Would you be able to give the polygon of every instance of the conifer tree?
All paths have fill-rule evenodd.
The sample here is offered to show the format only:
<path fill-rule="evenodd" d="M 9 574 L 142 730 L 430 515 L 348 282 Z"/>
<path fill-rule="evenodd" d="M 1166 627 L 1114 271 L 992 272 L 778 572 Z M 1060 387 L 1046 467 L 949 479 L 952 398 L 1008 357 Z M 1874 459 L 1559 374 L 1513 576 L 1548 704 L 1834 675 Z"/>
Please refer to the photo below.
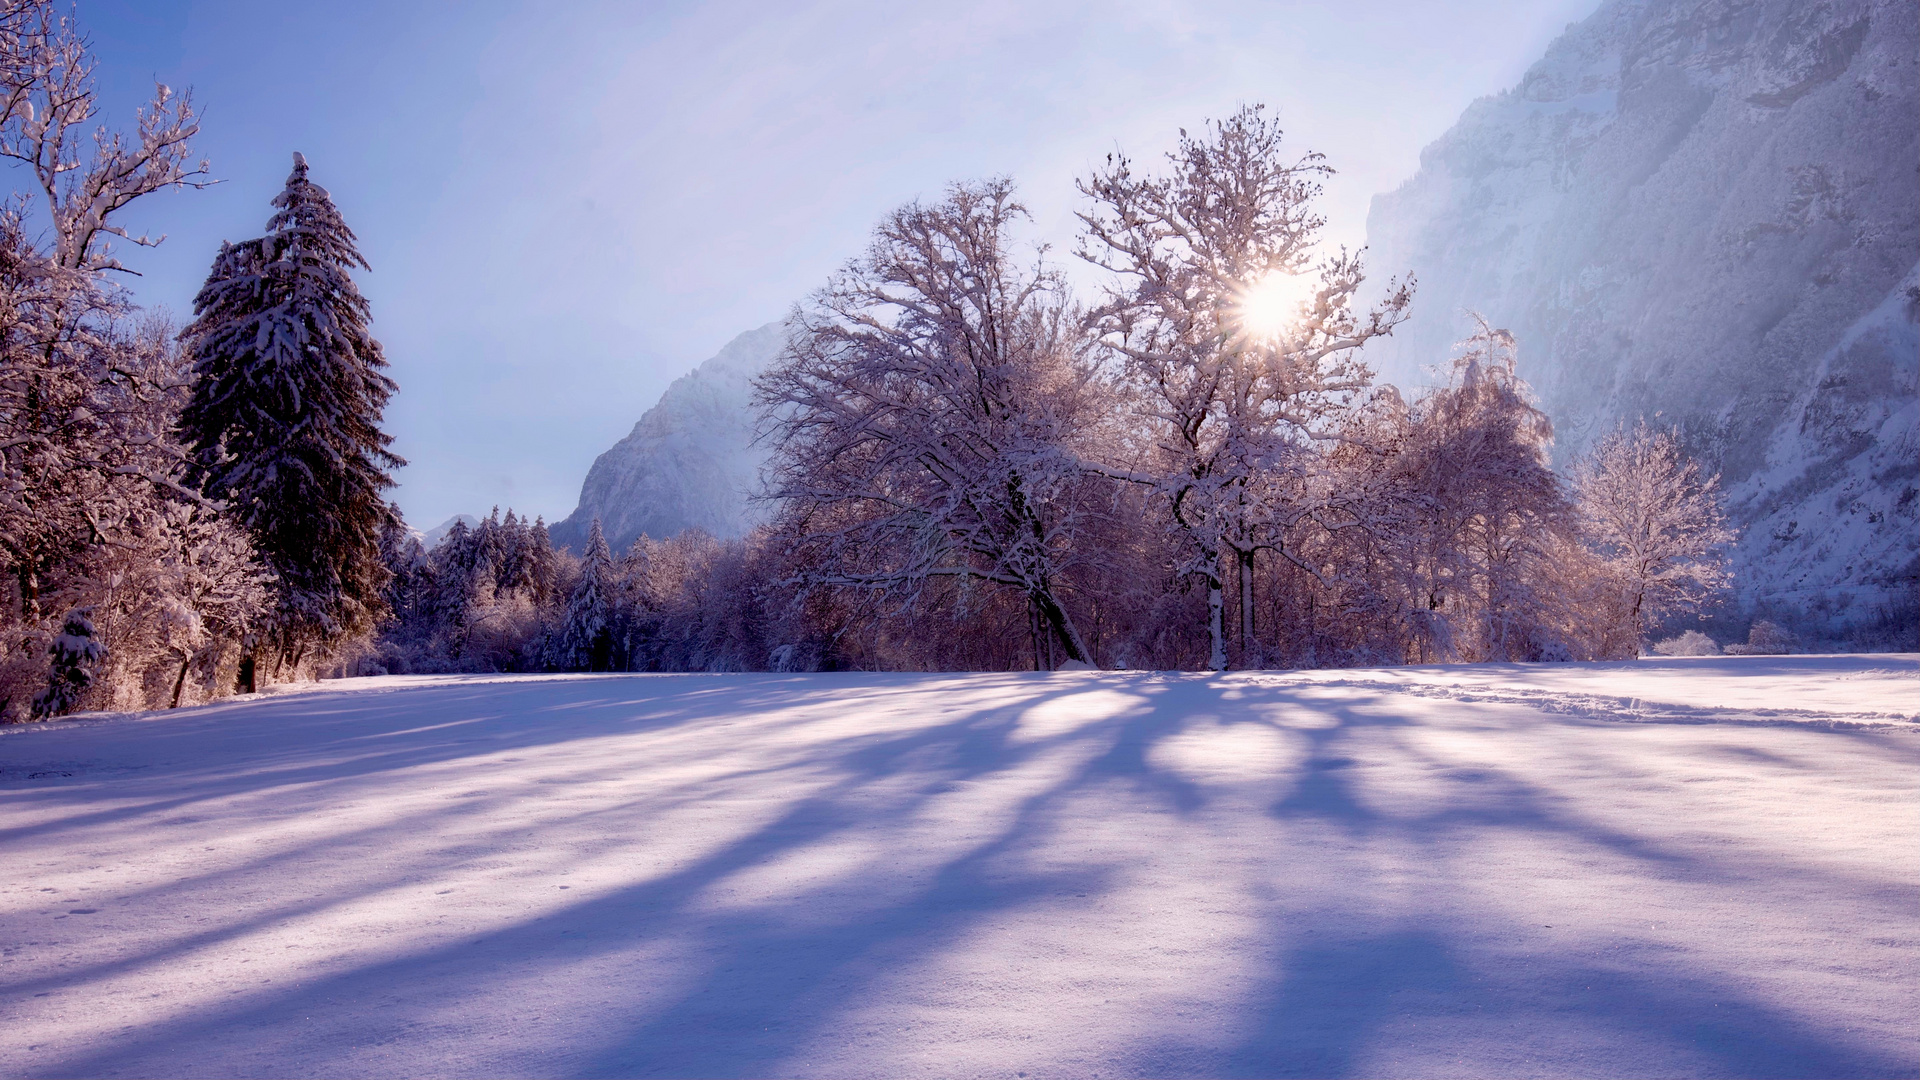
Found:
<path fill-rule="evenodd" d="M 615 566 L 598 517 L 591 524 L 579 579 L 569 598 L 566 617 L 550 660 L 552 666 L 564 670 L 605 671 L 611 667 L 614 620 L 613 600 L 617 586 Z"/>
<path fill-rule="evenodd" d="M 306 160 L 298 153 L 264 237 L 223 246 L 195 303 L 196 321 L 186 329 L 194 360 L 194 388 L 181 425 L 198 463 L 200 488 L 225 503 L 249 531 L 276 580 L 280 658 L 297 666 L 303 649 L 367 633 L 381 617 L 386 570 L 379 542 L 394 513 L 381 493 L 394 484 L 388 470 L 403 465 L 380 426 L 384 407 L 395 389 L 379 344 L 369 332 L 370 307 L 349 276 L 352 269 L 370 269 L 326 190 L 309 181 Z"/>
<path fill-rule="evenodd" d="M 33 703 L 33 713 L 37 720 L 60 715 L 72 710 L 94 680 L 93 668 L 106 658 L 106 650 L 97 642 L 90 609 L 78 608 L 66 614 L 61 633 L 55 637 L 49 650 L 52 660 L 48 687 Z"/>

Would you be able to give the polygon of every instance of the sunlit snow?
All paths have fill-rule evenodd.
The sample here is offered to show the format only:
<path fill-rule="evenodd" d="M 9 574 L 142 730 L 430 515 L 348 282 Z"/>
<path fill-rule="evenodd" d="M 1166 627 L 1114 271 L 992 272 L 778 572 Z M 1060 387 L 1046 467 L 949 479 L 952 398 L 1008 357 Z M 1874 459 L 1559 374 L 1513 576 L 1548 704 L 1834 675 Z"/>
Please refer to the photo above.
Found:
<path fill-rule="evenodd" d="M 1882 656 L 1673 659 L 1632 663 L 1205 675 L 1133 673 L 397 677 L 348 681 L 177 712 L 28 726 L 0 732 L 1 1073 L 20 1076 L 1055 1075 L 1913 1075 L 1919 1068 L 1920 659 Z"/>

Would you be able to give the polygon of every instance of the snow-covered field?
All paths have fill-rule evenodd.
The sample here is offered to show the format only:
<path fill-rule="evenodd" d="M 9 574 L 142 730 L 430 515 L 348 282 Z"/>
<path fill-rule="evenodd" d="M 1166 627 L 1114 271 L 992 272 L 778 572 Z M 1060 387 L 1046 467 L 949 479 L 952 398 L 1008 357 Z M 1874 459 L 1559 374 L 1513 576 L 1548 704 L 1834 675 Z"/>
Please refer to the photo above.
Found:
<path fill-rule="evenodd" d="M 63 722 L 0 732 L 0 1073 L 12 1076 L 1347 1076 L 1913 1076 L 1920 1065 L 1920 659 L 1882 656 L 1680 659 L 1618 664 L 1232 674 L 399 677 L 358 680 L 167 714 Z"/>

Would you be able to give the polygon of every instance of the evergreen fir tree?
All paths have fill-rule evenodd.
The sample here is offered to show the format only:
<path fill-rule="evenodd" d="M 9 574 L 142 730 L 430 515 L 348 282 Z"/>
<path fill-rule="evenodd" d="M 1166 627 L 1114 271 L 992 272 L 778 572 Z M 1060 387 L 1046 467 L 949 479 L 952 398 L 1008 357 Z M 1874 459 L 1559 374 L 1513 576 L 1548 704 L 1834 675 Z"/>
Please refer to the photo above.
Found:
<path fill-rule="evenodd" d="M 551 543 L 550 534 L 543 516 L 537 516 L 529 530 L 526 577 L 536 603 L 545 604 L 551 600 L 556 590 L 556 559 Z"/>
<path fill-rule="evenodd" d="M 94 683 L 94 668 L 106 658 L 107 649 L 97 641 L 89 607 L 68 611 L 60 634 L 54 638 L 49 650 L 51 661 L 48 688 L 33 701 L 33 717 L 42 719 L 65 714 L 76 707 L 85 691 Z"/>
<path fill-rule="evenodd" d="M 184 335 L 193 349 L 195 385 L 182 419 L 206 495 L 225 501 L 249 531 L 276 580 L 281 658 L 297 663 L 302 648 L 368 633 L 383 614 L 386 576 L 379 542 L 394 513 L 381 493 L 394 484 L 388 470 L 403 465 L 380 426 L 383 409 L 394 389 L 380 345 L 369 333 L 370 308 L 348 274 L 352 268 L 370 269 L 326 191 L 308 180 L 306 160 L 296 152 L 292 171 L 263 237 L 222 247 L 209 279 L 195 300 L 196 319 Z"/>
<path fill-rule="evenodd" d="M 423 576 L 421 571 L 427 560 L 426 552 L 419 538 L 407 527 L 397 504 L 389 504 L 390 519 L 382 528 L 380 541 L 381 555 L 389 576 L 383 595 L 390 617 L 403 628 L 402 633 L 415 622 L 421 613 Z"/>
<path fill-rule="evenodd" d="M 552 666 L 564 670 L 605 671 L 611 668 L 614 618 L 613 602 L 617 584 L 613 559 L 597 516 L 591 524 L 579 580 L 569 597 L 567 613 L 551 659 Z"/>

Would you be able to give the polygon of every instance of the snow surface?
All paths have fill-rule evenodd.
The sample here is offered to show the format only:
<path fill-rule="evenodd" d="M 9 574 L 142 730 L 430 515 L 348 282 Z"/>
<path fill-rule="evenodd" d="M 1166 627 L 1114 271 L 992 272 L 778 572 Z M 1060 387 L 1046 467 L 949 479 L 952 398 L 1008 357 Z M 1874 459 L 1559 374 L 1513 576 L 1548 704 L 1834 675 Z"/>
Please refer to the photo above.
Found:
<path fill-rule="evenodd" d="M 765 1075 L 1887 1076 L 1920 1074 L 1920 845 L 1920 656 L 1669 658 L 1631 663 L 1204 675 L 1136 673 L 395 677 L 344 681 L 189 710 L 21 727 L 0 733 L 0 1073 L 15 1076 Z"/>

